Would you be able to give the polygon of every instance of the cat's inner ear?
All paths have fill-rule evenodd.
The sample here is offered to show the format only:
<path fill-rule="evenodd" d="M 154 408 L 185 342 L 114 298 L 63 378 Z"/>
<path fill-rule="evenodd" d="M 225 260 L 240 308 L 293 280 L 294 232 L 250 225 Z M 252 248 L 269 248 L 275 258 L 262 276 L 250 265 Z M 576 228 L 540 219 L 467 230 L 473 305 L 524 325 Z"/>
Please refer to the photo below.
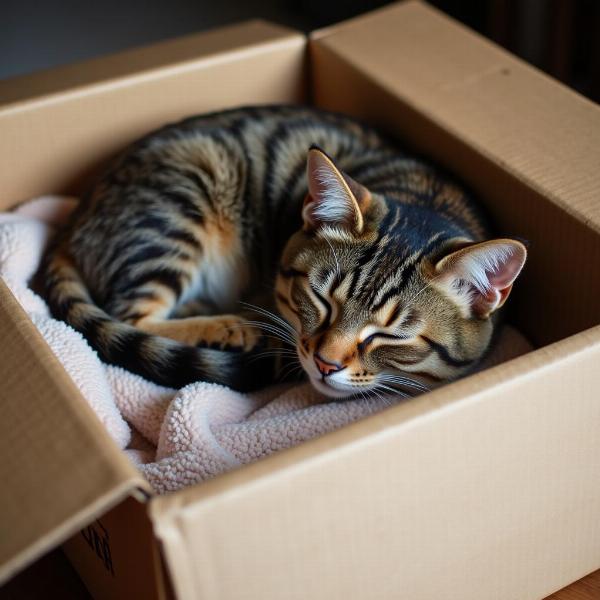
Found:
<path fill-rule="evenodd" d="M 345 229 L 357 234 L 362 233 L 364 226 L 364 212 L 370 203 L 371 197 L 370 192 L 364 187 L 337 168 L 333 161 L 319 148 L 313 147 L 309 150 L 307 162 L 308 193 L 305 199 L 303 210 L 303 217 L 305 229 L 312 230 L 327 226 Z"/>
<path fill-rule="evenodd" d="M 433 284 L 446 293 L 467 311 L 481 318 L 486 318 L 504 304 L 518 275 L 525 264 L 527 253 L 526 247 L 520 241 L 509 239 L 498 239 L 469 245 L 447 255 L 436 263 Z"/>

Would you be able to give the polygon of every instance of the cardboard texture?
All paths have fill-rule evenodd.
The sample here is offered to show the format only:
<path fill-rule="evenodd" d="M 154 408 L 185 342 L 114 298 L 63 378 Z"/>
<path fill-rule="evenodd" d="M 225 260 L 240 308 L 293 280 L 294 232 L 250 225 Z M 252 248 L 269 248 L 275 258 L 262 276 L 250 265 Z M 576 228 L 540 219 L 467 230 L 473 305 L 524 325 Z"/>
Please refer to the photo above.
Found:
<path fill-rule="evenodd" d="M 146 600 L 157 600 L 165 596 L 160 592 L 165 587 L 161 577 L 161 568 L 159 551 L 153 536 L 152 526 L 142 505 L 135 499 L 129 498 L 113 510 L 92 522 L 64 544 L 63 549 L 83 579 L 93 591 L 95 596 L 115 600 L 125 600 L 135 598 Z"/>
<path fill-rule="evenodd" d="M 590 276 L 590 264 L 599 264 L 600 186 L 596 165 L 600 164 L 600 112 L 597 106 L 474 33 L 416 1 L 378 11 L 350 23 L 314 34 L 311 46 L 312 88 L 316 104 L 362 117 L 395 133 L 458 174 L 480 194 L 501 231 L 524 238 L 532 244 L 525 277 L 520 281 L 511 300 L 515 324 L 537 344 L 550 343 L 598 323 L 600 280 Z M 565 306 L 578 306 L 567 318 L 555 319 Z M 549 239 L 563 240 L 569 243 L 548 244 Z M 569 277 L 556 276 L 568 271 Z"/>
<path fill-rule="evenodd" d="M 452 170 L 482 196 L 502 232 L 530 240 L 530 260 L 512 301 L 511 319 L 539 348 L 527 355 L 452 384 L 343 429 L 202 484 L 143 503 L 130 499 L 105 515 L 108 506 L 144 485 L 84 405 L 75 388 L 4 286 L 0 285 L 0 335 L 15 342 L 0 347 L 0 379 L 4 418 L 0 422 L 4 483 L 1 493 L 0 578 L 6 576 L 86 523 L 88 527 L 67 544 L 67 552 L 96 598 L 264 598 L 383 598 L 475 600 L 540 599 L 600 566 L 600 410 L 597 366 L 600 360 L 600 202 L 600 109 L 421 2 L 403 2 L 313 34 L 309 42 L 291 30 L 254 22 L 88 63 L 0 85 L 0 171 L 4 183 L 2 209 L 41 192 L 79 192 L 84 181 L 125 143 L 168 120 L 236 104 L 313 101 L 319 106 L 350 113 L 384 128 Z"/>
<path fill-rule="evenodd" d="M 600 497 L 597 475 L 600 443 L 597 433 L 600 406 L 591 386 L 600 356 L 599 327 L 592 333 L 570 341 L 560 350 L 555 345 L 531 353 L 527 362 L 516 360 L 331 434 L 184 492 L 155 499 L 150 507 L 158 536 L 162 539 L 179 598 L 376 598 L 496 600 L 540 598 L 598 567 L 600 552 L 600 529 L 596 518 Z M 565 397 L 578 400 L 565 412 Z"/>
<path fill-rule="evenodd" d="M 160 125 L 194 114 L 242 104 L 303 101 L 305 40 L 302 35 L 284 28 L 257 21 L 215 32 L 184 38 L 182 42 L 168 42 L 142 50 L 133 51 L 46 73 L 6 81 L 0 87 L 0 97 L 9 99 L 0 109 L 0 150 L 3 187 L 0 203 L 0 210 L 37 195 L 59 190 L 77 194 L 107 159 L 137 138 Z M 27 157 L 28 169 L 23 169 L 23 157 Z"/>
<path fill-rule="evenodd" d="M 305 40 L 301 34 L 260 21 L 224 29 L 221 36 L 214 32 L 90 62 L 2 83 L 0 95 L 10 101 L 0 107 L 0 177 L 3 183 L 0 205 L 2 211 L 25 199 L 49 192 L 80 193 L 82 184 L 109 157 L 141 134 L 172 120 L 238 103 L 241 97 L 248 103 L 275 102 L 297 102 L 303 100 Z M 0 395 L 4 415 L 0 422 L 0 448 L 4 486 L 0 498 L 0 581 L 70 535 L 136 488 L 149 489 L 146 482 L 114 445 L 35 328 L 4 285 L 0 281 L 0 333 L 6 342 L 0 349 Z"/>
<path fill-rule="evenodd" d="M 71 380 L 26 315 L 0 279 L 0 339 L 4 340 L 0 358 L 0 396 L 3 417 L 0 421 L 0 443 L 2 491 L 0 497 L 0 580 L 10 575 L 19 567 L 65 539 L 97 514 L 105 512 L 137 488 L 149 490 L 149 486 L 114 444 Z"/>

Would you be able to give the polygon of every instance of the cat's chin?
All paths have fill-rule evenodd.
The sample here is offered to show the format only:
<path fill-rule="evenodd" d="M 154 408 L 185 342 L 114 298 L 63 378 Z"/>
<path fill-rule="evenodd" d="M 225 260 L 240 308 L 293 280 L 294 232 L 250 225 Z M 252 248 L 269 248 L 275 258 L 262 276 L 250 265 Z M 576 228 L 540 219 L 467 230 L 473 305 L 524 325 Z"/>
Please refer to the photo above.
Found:
<path fill-rule="evenodd" d="M 316 390 L 332 399 L 348 399 L 359 393 L 359 390 L 352 388 L 346 388 L 344 389 L 336 387 L 326 383 L 322 379 L 317 379 L 311 376 L 309 378 L 311 383 Z"/>

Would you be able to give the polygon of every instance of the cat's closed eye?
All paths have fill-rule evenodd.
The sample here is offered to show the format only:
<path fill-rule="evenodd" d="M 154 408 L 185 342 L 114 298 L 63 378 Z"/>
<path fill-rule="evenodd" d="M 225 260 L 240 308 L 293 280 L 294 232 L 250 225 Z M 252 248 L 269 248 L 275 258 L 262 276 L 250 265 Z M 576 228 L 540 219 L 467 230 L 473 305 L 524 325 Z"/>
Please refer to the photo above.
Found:
<path fill-rule="evenodd" d="M 358 344 L 359 350 L 363 351 L 371 345 L 375 341 L 384 341 L 394 340 L 398 341 L 407 339 L 407 336 L 400 335 L 387 333 L 383 332 L 377 332 L 369 335 Z"/>
<path fill-rule="evenodd" d="M 330 300 L 326 299 L 323 295 L 311 286 L 310 289 L 311 292 L 318 301 L 321 306 L 325 310 L 325 314 L 323 318 L 319 327 L 320 330 L 326 329 L 331 323 L 333 312 L 332 304 Z"/>

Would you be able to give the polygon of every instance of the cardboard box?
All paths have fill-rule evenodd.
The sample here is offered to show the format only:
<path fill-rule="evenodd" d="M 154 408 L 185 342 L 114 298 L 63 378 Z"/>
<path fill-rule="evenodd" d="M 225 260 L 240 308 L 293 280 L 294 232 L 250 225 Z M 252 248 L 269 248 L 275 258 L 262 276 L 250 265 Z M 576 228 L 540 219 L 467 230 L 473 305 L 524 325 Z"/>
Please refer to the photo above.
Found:
<path fill-rule="evenodd" d="M 600 111 L 598 107 L 420 2 L 396 4 L 305 37 L 296 32 L 261 22 L 252 22 L 6 82 L 0 83 L 0 209 L 45 192 L 79 193 L 82 184 L 108 156 L 144 132 L 185 115 L 241 104 L 303 101 L 357 115 L 399 135 L 452 170 L 481 194 L 502 230 L 531 241 L 529 264 L 511 301 L 511 319 L 533 342 L 537 350 L 327 435 L 212 480 L 168 496 L 154 497 L 145 481 L 112 442 L 29 320 L 4 285 L 0 283 L 0 446 L 3 458 L 0 468 L 0 574 L 4 580 L 45 551 L 71 537 L 65 548 L 90 589 L 97 598 L 189 598 L 250 599 L 359 598 L 496 600 L 541 598 L 600 566 L 600 200 Z"/>

